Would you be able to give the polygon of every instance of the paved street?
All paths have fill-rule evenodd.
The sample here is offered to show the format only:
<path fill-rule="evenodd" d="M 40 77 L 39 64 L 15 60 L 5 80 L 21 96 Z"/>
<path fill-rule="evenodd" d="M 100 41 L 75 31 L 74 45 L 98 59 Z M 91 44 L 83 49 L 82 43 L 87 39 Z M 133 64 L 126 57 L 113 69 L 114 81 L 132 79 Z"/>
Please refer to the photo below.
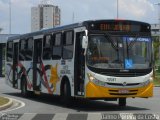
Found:
<path fill-rule="evenodd" d="M 26 118 L 34 118 L 36 119 L 41 118 L 41 119 L 47 115 L 48 119 L 54 118 L 54 119 L 60 115 L 62 119 L 66 118 L 65 119 L 69 120 L 70 116 L 71 118 L 73 117 L 74 118 L 76 114 L 79 114 L 75 117 L 80 120 L 87 119 L 91 119 L 94 115 L 94 119 L 102 119 L 103 114 L 118 114 L 120 115 L 126 113 L 132 114 L 135 116 L 140 113 L 147 114 L 155 114 L 160 116 L 160 87 L 155 87 L 154 90 L 154 96 L 153 98 L 145 99 L 140 98 L 132 99 L 128 99 L 127 102 L 127 106 L 126 108 L 122 108 L 118 106 L 117 102 L 94 101 L 86 100 L 82 100 L 74 101 L 72 105 L 68 108 L 64 107 L 59 101 L 59 97 L 55 97 L 44 94 L 40 96 L 29 98 L 25 98 L 21 97 L 20 92 L 19 90 L 16 90 L 12 88 L 5 84 L 4 79 L 5 78 L 1 78 L 0 81 L 0 96 L 4 96 L 16 99 L 25 103 L 25 106 L 15 110 L 11 110 L 6 113 L 13 114 L 19 114 L 19 118 L 24 120 Z"/>

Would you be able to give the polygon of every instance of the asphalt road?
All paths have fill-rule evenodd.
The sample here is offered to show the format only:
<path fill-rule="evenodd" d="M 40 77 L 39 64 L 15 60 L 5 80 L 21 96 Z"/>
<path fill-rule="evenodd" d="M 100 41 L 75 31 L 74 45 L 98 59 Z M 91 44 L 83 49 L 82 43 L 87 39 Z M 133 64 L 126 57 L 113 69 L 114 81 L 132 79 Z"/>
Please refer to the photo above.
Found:
<path fill-rule="evenodd" d="M 74 118 L 75 116 L 73 115 L 78 114 L 84 114 L 81 116 L 75 118 L 78 120 L 82 120 L 86 118 L 86 116 L 91 116 L 92 119 L 92 114 L 96 114 L 95 115 L 94 119 L 99 113 L 102 117 L 102 114 L 120 114 L 127 113 L 135 115 L 136 114 L 155 114 L 160 116 L 160 87 L 155 87 L 154 90 L 154 97 L 148 99 L 140 98 L 131 99 L 127 99 L 127 107 L 123 108 L 118 106 L 118 102 L 117 101 L 111 102 L 100 101 L 80 100 L 73 101 L 73 104 L 68 108 L 60 104 L 59 97 L 56 97 L 44 94 L 40 96 L 29 98 L 25 98 L 21 97 L 20 91 L 12 88 L 5 84 L 4 78 L 0 78 L 0 96 L 4 96 L 16 99 L 25 103 L 25 106 L 15 110 L 11 110 L 6 113 L 13 114 L 19 114 L 19 117 L 23 116 L 24 117 L 23 120 L 25 119 L 24 115 L 28 117 L 25 118 L 34 117 L 36 116 L 38 120 L 39 119 L 45 117 L 47 113 L 48 117 L 52 118 L 56 115 L 58 115 L 65 118 L 65 117 L 70 115 Z M 67 117 L 67 120 L 70 120 L 69 117 Z M 36 115 L 39 114 L 38 118 Z M 99 118 L 97 119 L 101 119 L 103 118 Z"/>

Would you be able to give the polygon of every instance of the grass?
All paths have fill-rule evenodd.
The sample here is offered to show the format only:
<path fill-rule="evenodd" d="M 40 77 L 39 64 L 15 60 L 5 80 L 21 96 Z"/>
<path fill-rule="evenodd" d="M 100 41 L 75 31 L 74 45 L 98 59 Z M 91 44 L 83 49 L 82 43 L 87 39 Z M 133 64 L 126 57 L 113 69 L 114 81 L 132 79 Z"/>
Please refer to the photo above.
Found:
<path fill-rule="evenodd" d="M 153 81 L 154 85 L 159 86 L 160 86 L 160 71 L 156 71 L 155 73 L 155 77 Z"/>
<path fill-rule="evenodd" d="M 9 102 L 9 99 L 2 97 L 0 97 L 0 106 L 1 106 Z"/>
<path fill-rule="evenodd" d="M 156 86 L 160 86 L 160 78 L 156 77 L 153 81 L 154 85 Z"/>
<path fill-rule="evenodd" d="M 160 86 L 160 80 L 154 80 L 153 82 L 155 86 Z"/>

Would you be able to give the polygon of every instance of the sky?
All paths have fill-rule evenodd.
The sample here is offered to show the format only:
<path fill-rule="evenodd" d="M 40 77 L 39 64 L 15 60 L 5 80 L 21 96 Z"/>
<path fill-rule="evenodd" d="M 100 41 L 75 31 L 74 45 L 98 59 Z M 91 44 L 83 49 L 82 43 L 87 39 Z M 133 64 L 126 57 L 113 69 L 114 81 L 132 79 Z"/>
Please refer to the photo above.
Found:
<path fill-rule="evenodd" d="M 47 0 L 45 1 L 50 1 L 50 3 L 58 6 L 61 10 L 61 25 L 64 25 L 87 20 L 106 19 L 116 19 L 117 17 L 117 0 Z M 7 34 L 9 33 L 9 1 L 11 1 L 11 33 L 14 34 L 20 34 L 27 33 L 31 31 L 31 7 L 36 6 L 40 3 L 41 3 L 42 0 L 0 0 L 0 28 L 3 28 L 3 31 L 0 33 Z M 119 19 L 123 19 L 136 20 L 150 23 L 151 24 L 158 23 L 158 18 L 160 18 L 160 6 L 154 4 L 159 3 L 160 3 L 160 0 L 118 0 L 118 6 Z M 74 20 L 73 17 L 73 13 L 74 15 Z"/>

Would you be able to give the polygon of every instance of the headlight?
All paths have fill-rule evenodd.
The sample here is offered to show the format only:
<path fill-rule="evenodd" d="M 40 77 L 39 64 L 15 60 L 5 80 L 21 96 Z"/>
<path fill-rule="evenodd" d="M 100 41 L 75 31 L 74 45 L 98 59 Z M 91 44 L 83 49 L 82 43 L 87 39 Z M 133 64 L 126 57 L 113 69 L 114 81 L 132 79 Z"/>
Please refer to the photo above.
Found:
<path fill-rule="evenodd" d="M 153 76 L 151 76 L 149 80 L 151 81 L 149 82 L 153 82 Z"/>
<path fill-rule="evenodd" d="M 150 80 L 148 80 L 142 83 L 141 82 L 141 86 L 147 86 L 150 82 Z"/>
<path fill-rule="evenodd" d="M 107 83 L 104 82 L 97 79 L 90 74 L 88 74 L 89 81 L 92 82 L 97 85 L 105 87 Z"/>
<path fill-rule="evenodd" d="M 87 76 L 88 74 L 89 81 L 93 82 L 94 79 L 95 81 L 95 79 L 92 75 L 88 73 Z"/>

